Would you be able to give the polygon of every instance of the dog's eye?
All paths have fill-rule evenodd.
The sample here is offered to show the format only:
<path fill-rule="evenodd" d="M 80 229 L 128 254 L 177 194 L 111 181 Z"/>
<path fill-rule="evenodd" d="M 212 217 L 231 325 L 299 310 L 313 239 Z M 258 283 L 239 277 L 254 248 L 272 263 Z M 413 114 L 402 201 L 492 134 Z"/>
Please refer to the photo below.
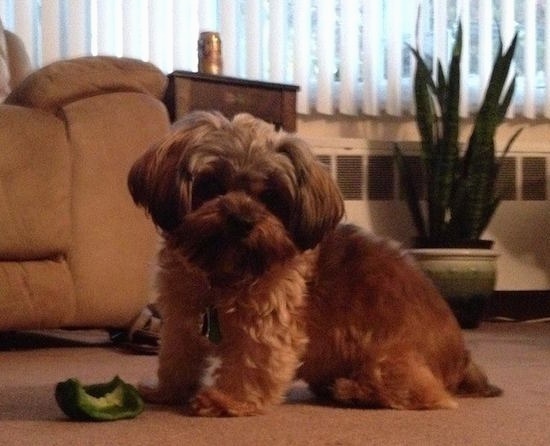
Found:
<path fill-rule="evenodd" d="M 194 180 L 193 185 L 192 204 L 192 208 L 195 209 L 199 207 L 204 203 L 218 196 L 225 194 L 227 192 L 223 182 L 213 174 L 204 174 L 206 175 L 201 175 Z"/>
<path fill-rule="evenodd" d="M 260 195 L 260 200 L 267 208 L 271 212 L 278 217 L 284 222 L 286 222 L 290 213 L 289 200 L 285 197 L 283 193 L 276 189 L 265 189 Z"/>

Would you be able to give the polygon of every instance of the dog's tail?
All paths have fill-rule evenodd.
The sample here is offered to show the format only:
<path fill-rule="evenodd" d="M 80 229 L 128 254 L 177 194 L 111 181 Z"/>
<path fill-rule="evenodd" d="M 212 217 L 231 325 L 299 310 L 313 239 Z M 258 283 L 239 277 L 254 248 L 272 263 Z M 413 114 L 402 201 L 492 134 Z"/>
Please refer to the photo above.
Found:
<path fill-rule="evenodd" d="M 464 397 L 496 397 L 501 395 L 503 391 L 498 387 L 490 384 L 486 374 L 479 366 L 470 359 L 469 359 L 463 379 L 459 384 L 455 392 L 457 396 Z"/>

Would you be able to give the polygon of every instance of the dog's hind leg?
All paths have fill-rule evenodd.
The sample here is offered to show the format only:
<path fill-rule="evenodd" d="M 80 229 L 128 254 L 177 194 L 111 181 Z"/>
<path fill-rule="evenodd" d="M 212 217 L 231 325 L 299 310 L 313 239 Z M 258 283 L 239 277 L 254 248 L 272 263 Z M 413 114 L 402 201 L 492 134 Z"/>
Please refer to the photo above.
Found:
<path fill-rule="evenodd" d="M 399 409 L 423 409 L 456 408 L 457 404 L 440 379 L 437 378 L 423 360 L 413 353 L 402 353 L 398 355 L 390 354 L 383 356 L 379 359 L 365 364 L 363 368 L 348 378 L 339 378 L 335 380 L 332 389 L 332 395 L 335 400 L 346 405 L 355 405 L 371 407 L 383 407 Z"/>
<path fill-rule="evenodd" d="M 499 396 L 503 393 L 501 389 L 489 383 L 485 372 L 479 368 L 479 366 L 469 359 L 469 361 L 465 371 L 465 375 L 459 384 L 455 392 L 458 396 L 465 397 L 494 397 Z"/>

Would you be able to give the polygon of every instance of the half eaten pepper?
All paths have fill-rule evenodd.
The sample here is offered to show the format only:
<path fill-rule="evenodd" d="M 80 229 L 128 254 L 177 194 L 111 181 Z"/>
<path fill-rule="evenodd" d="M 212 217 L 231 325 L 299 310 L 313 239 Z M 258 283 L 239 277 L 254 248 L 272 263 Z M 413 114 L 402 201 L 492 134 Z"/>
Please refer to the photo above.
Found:
<path fill-rule="evenodd" d="M 72 419 L 83 421 L 93 420 L 98 421 L 110 421 L 122 419 L 133 418 L 140 414 L 144 408 L 144 403 L 136 388 L 116 376 L 110 382 L 83 386 L 78 380 L 73 378 L 57 384 L 55 390 L 55 397 L 58 405 L 65 414 Z"/>

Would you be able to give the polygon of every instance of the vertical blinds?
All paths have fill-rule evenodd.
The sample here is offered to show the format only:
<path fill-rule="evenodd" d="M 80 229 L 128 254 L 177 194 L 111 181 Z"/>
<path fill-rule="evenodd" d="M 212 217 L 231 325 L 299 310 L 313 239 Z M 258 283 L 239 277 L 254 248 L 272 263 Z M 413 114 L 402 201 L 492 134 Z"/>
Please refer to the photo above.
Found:
<path fill-rule="evenodd" d="M 24 41 L 36 67 L 59 59 L 92 54 L 104 54 L 134 57 L 150 61 L 167 73 L 176 69 L 197 70 L 196 42 L 200 30 L 213 30 L 221 32 L 225 75 L 300 85 L 298 113 L 389 115 L 400 116 L 412 112 L 411 77 L 415 68 L 408 46 L 419 42 L 424 53 L 446 61 L 452 45 L 458 19 L 462 21 L 465 36 L 462 63 L 463 85 L 460 113 L 465 117 L 475 110 L 485 88 L 500 33 L 506 46 L 517 30 L 520 37 L 514 68 L 518 78 L 515 98 L 507 117 L 522 116 L 527 118 L 550 117 L 550 11 L 550 0 L 0 0 L 0 15 L 6 28 L 16 32 Z M 419 34 L 416 30 L 417 11 L 420 11 Z"/>

